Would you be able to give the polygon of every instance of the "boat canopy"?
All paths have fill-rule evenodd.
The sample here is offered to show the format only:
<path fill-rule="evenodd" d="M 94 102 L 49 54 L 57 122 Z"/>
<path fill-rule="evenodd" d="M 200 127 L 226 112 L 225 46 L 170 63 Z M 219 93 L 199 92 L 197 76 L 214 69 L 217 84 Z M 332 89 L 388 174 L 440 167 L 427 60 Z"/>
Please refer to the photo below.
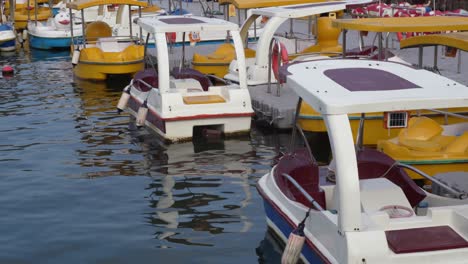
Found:
<path fill-rule="evenodd" d="M 108 5 L 130 5 L 134 6 L 147 7 L 148 3 L 147 2 L 131 0 L 78 0 L 80 1 L 67 2 L 66 7 L 71 9 L 80 10 L 91 7 L 95 6 Z"/>
<path fill-rule="evenodd" d="M 290 5 L 305 4 L 310 3 L 325 2 L 322 0 L 220 0 L 217 2 L 221 5 L 231 4 L 235 6 L 236 8 L 241 9 L 246 9 L 257 8 L 268 7 L 279 6 Z"/>
<path fill-rule="evenodd" d="M 346 9 L 346 1 L 334 1 L 332 2 L 328 2 L 314 3 L 295 5 L 270 7 L 258 9 L 253 9 L 252 12 L 253 15 L 257 15 L 270 17 L 297 18 L 324 13 L 338 11 Z"/>
<path fill-rule="evenodd" d="M 400 49 L 417 47 L 422 46 L 431 46 L 440 45 L 457 48 L 464 51 L 468 51 L 468 32 L 451 32 L 453 33 L 433 34 L 412 37 L 410 38 L 400 40 Z"/>
<path fill-rule="evenodd" d="M 203 17 L 194 17 L 186 15 L 188 16 L 159 16 L 147 17 L 139 18 L 137 24 L 142 28 L 148 32 L 153 34 L 157 33 L 174 32 L 189 32 L 193 31 L 197 32 L 204 31 L 229 31 L 227 30 L 237 31 L 239 28 L 237 24 L 224 20 L 215 18 Z"/>
<path fill-rule="evenodd" d="M 461 31 L 468 30 L 468 17 L 442 16 L 423 16 L 419 17 L 397 17 L 375 18 L 349 19 L 337 19 L 331 23 L 332 25 L 341 29 L 362 31 L 381 32 L 428 32 L 451 31 Z"/>
<path fill-rule="evenodd" d="M 316 110 L 322 114 L 327 115 L 408 110 L 443 108 L 468 107 L 468 87 L 442 76 L 429 71 L 415 68 L 399 63 L 368 60 L 334 59 L 295 63 L 288 66 L 287 84 L 302 98 Z"/>

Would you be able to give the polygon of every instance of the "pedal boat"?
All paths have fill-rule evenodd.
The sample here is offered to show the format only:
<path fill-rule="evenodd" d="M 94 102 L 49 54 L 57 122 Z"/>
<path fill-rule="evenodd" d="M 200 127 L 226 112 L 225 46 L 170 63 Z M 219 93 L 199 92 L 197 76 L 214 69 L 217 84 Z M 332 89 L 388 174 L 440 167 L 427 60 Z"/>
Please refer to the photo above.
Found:
<path fill-rule="evenodd" d="M 348 19 L 337 19 L 332 22 L 334 26 L 342 30 L 343 43 L 343 47 L 346 51 L 346 39 L 348 30 L 375 32 L 379 40 L 379 45 L 378 50 L 386 50 L 389 48 L 382 45 L 389 42 L 384 38 L 385 33 L 408 32 L 444 32 L 454 30 L 468 30 L 468 20 L 464 20 L 454 17 L 445 17 L 433 16 L 431 17 L 411 17 Z M 399 129 L 388 130 L 382 125 L 384 121 L 383 113 L 369 113 L 366 115 L 364 145 L 376 146 L 379 140 L 384 140 L 393 138 L 398 136 Z M 324 132 L 326 129 L 321 116 L 310 106 L 305 105 L 301 108 L 300 117 L 300 123 L 304 131 L 317 132 Z M 433 119 L 442 125 L 446 121 L 444 115 L 430 111 L 424 111 L 417 113 L 412 111 L 411 115 L 423 114 Z M 353 130 L 355 136 L 359 126 L 360 115 L 349 115 Z M 453 108 L 450 110 L 458 114 L 464 114 L 468 113 L 468 108 L 463 108 L 459 109 Z M 388 52 L 378 52 L 378 60 L 386 60 L 384 55 Z M 448 124 L 455 122 L 460 122 L 460 119 L 449 116 Z M 410 79 L 418 85 L 419 80 L 416 78 Z M 419 67 L 422 68 L 422 60 L 420 58 Z M 421 45 L 428 45 L 427 43 L 421 42 Z"/>
<path fill-rule="evenodd" d="M 304 100 L 322 115 L 327 128 L 336 169 L 334 182 L 328 180 L 313 158 L 308 143 L 304 140 L 306 148 L 299 148 L 294 137 L 289 152 L 283 155 L 272 169 L 258 181 L 257 188 L 264 201 L 267 225 L 285 242 L 293 229 L 299 231 L 298 225 L 303 221 L 305 242 L 302 248 L 293 248 L 301 251 L 301 259 L 307 263 L 465 263 L 468 256 L 468 204 L 466 190 L 453 197 L 440 196 L 426 191 L 415 184 L 398 163 L 385 154 L 374 149 L 356 148 L 348 114 L 360 113 L 386 112 L 398 110 L 407 111 L 425 108 L 466 107 L 468 100 L 468 87 L 428 71 L 422 71 L 397 63 L 366 60 L 343 60 L 332 59 L 299 63 L 287 67 L 287 83 L 299 95 L 298 108 Z M 366 78 L 378 72 L 390 78 L 383 82 Z M 425 81 L 421 86 L 408 82 L 415 76 Z M 292 133 L 303 132 L 298 124 Z M 290 246 L 295 246 L 294 240 L 290 240 Z"/>
<path fill-rule="evenodd" d="M 276 5 L 269 3 L 270 7 L 264 7 L 264 3 L 260 2 L 257 4 L 263 8 L 250 9 L 250 14 L 246 19 L 241 28 L 241 35 L 245 44 L 245 51 L 248 70 L 248 85 L 253 85 L 266 84 L 268 81 L 268 54 L 271 40 L 283 23 L 289 20 L 303 18 L 330 12 L 338 12 L 345 9 L 345 2 L 326 2 L 312 1 L 308 4 L 303 4 L 304 1 L 299 0 L 297 1 L 288 1 L 289 6 L 281 6 L 282 1 L 277 2 Z M 204 55 L 197 53 L 194 54 L 192 62 L 193 68 L 208 74 L 214 74 L 220 77 L 224 77 L 237 82 L 237 64 L 235 58 L 234 49 L 227 43 L 219 46 L 213 53 Z M 312 43 L 310 40 L 300 42 L 291 30 L 288 37 L 279 37 L 287 49 L 289 53 L 297 53 L 299 48 L 303 52 L 313 52 L 305 49 L 306 45 Z M 339 31 L 335 30 L 337 34 L 333 35 L 333 33 L 324 29 L 322 34 L 323 42 L 322 46 L 327 42 L 326 47 L 328 51 L 341 52 L 341 45 L 337 44 Z M 262 30 L 254 49 L 250 48 L 247 40 L 252 34 L 248 32 L 252 26 L 262 24 Z M 328 40 L 336 36 L 336 43 Z M 319 20 L 331 20 L 328 18 L 322 18 Z M 317 45 L 313 45 L 308 48 L 313 50 L 312 46 L 319 47 Z"/>
<path fill-rule="evenodd" d="M 82 31 L 85 33 L 83 38 L 72 36 L 72 62 L 74 66 L 73 71 L 76 78 L 91 80 L 102 81 L 106 80 L 109 75 L 127 75 L 132 76 L 137 72 L 144 68 L 144 49 L 143 40 L 135 36 L 136 32 L 132 32 L 132 22 L 129 20 L 130 35 L 124 36 L 116 36 L 112 34 L 113 30 L 108 24 L 102 21 L 94 21 L 87 25 L 85 20 L 83 19 L 82 23 Z M 89 1 L 91 0 L 81 0 L 67 3 L 67 8 L 69 8 L 71 14 L 73 10 L 81 11 L 81 17 L 85 18 L 84 9 L 102 5 L 107 5 L 111 4 L 120 5 L 128 5 L 130 10 L 132 6 L 136 6 L 140 9 L 147 6 L 146 2 L 135 1 L 131 0 L 116 0 L 111 2 L 103 0 Z M 116 21 L 119 21 L 121 13 L 117 12 Z M 141 28 L 138 36 L 141 36 Z"/>
<path fill-rule="evenodd" d="M 243 48 L 238 26 L 231 22 L 214 18 L 191 16 L 156 16 L 137 19 L 139 26 L 151 35 L 156 44 L 156 62 L 151 54 L 147 54 L 148 67 L 135 75 L 129 86 L 125 88 L 117 109 L 123 110 L 126 108 L 131 115 L 136 117 L 137 126 L 145 125 L 156 133 L 167 142 L 173 142 L 191 140 L 198 130 L 205 128 L 222 133 L 225 135 L 244 134 L 250 131 L 251 118 L 253 114 L 250 97 L 245 80 L 245 68 Z M 180 64 L 172 62 L 174 58 L 169 56 L 168 44 L 166 40 L 166 33 L 173 32 L 178 35 L 205 31 L 229 32 L 232 38 L 238 59 L 244 66 L 239 69 L 242 78 L 238 85 L 214 76 L 205 75 L 191 68 L 180 68 Z M 185 46 L 182 46 L 182 65 L 185 65 L 184 56 Z M 126 96 L 128 101 L 122 101 Z M 177 64 L 174 68 L 172 64 Z"/>
<path fill-rule="evenodd" d="M 27 29 L 28 23 L 30 21 L 35 21 L 46 22 L 51 15 L 52 15 L 52 11 L 50 7 L 43 6 L 44 1 L 36 1 L 33 6 L 27 6 L 27 5 L 23 8 L 16 7 L 14 14 L 14 21 L 15 21 L 14 25 L 16 30 L 20 30 Z"/>
<path fill-rule="evenodd" d="M 0 23 L 0 51 L 8 52 L 9 51 L 14 51 L 16 48 L 16 40 L 15 42 L 16 37 L 13 26 L 9 23 Z"/>
<path fill-rule="evenodd" d="M 460 118 L 465 122 L 449 125 L 441 125 L 428 117 L 420 116 L 410 118 L 407 128 L 402 129 L 397 137 L 387 140 L 382 140 L 378 142 L 377 149 L 385 153 L 400 163 L 409 164 L 431 176 L 441 173 L 461 171 L 468 172 L 468 122 L 466 122 L 466 117 Z M 410 172 L 410 177 L 418 179 L 423 179 L 417 173 Z"/>
<path fill-rule="evenodd" d="M 53 17 L 49 18 L 45 23 L 42 22 L 32 21 L 28 23 L 28 30 L 30 47 L 40 49 L 50 50 L 51 49 L 70 49 L 72 36 L 77 38 L 82 37 L 82 26 L 77 24 L 76 21 L 72 21 L 70 13 L 63 8 Z M 71 25 L 72 23 L 73 33 L 71 33 Z"/>

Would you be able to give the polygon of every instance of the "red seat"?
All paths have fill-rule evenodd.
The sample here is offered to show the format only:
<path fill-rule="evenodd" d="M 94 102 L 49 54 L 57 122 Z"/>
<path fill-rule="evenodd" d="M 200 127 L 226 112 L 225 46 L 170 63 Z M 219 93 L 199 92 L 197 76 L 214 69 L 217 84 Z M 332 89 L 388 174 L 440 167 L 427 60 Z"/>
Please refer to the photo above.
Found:
<path fill-rule="evenodd" d="M 275 181 L 284 194 L 290 199 L 301 203 L 308 207 L 312 207 L 312 203 L 308 201 L 300 191 L 287 179 L 282 175 L 285 173 L 289 175 L 296 180 L 301 187 L 318 203 L 325 209 L 325 194 L 319 185 L 319 168 L 317 163 L 314 158 L 309 155 L 306 149 L 299 149 L 294 152 L 285 154 L 278 162 L 274 174 Z"/>
<path fill-rule="evenodd" d="M 429 251 L 444 250 L 468 247 L 468 242 L 449 226 L 437 226 L 433 227 L 415 228 L 408 229 L 385 231 L 386 236 L 390 249 L 397 254 L 404 253 L 425 252 Z"/>
<path fill-rule="evenodd" d="M 203 91 L 208 91 L 209 86 L 213 85 L 209 78 L 204 74 L 194 69 L 189 68 L 185 68 L 181 69 L 178 67 L 174 67 L 171 73 L 172 76 L 177 79 L 185 79 L 190 78 L 194 79 L 198 81 L 202 87 Z"/>
<path fill-rule="evenodd" d="M 397 166 L 391 167 L 396 161 L 387 155 L 374 149 L 364 148 L 357 153 L 359 177 L 361 179 L 366 179 L 384 177 L 400 187 L 405 194 L 412 207 L 414 207 L 426 197 L 425 192 L 418 186 L 415 183 L 407 174 L 403 169 Z"/>
<path fill-rule="evenodd" d="M 346 57 L 359 56 L 367 56 L 371 54 L 373 52 L 377 50 L 377 47 L 375 46 L 364 46 L 366 47 L 362 47 L 362 49 L 358 48 L 351 49 L 346 51 Z"/>
<path fill-rule="evenodd" d="M 150 85 L 154 88 L 158 88 L 158 74 L 155 70 L 151 68 L 148 68 L 138 72 L 134 75 L 133 81 L 134 87 L 143 92 L 148 92 L 151 88 L 141 82 L 140 81 L 140 80 Z"/>

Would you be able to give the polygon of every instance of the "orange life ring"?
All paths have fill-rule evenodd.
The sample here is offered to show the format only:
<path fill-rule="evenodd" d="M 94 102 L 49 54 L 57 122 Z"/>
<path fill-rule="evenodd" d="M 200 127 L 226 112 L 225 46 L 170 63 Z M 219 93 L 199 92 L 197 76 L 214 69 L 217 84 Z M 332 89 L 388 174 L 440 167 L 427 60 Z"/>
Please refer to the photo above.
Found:
<path fill-rule="evenodd" d="M 176 42 L 176 32 L 168 32 L 167 31 L 166 36 L 167 43 L 172 44 Z"/>
<path fill-rule="evenodd" d="M 200 36 L 200 32 L 190 32 L 189 34 L 189 38 L 190 42 L 200 42 L 201 40 Z"/>
<path fill-rule="evenodd" d="M 406 32 L 404 36 L 402 32 L 397 32 L 397 37 L 398 41 L 400 41 L 404 38 L 409 38 L 413 36 L 413 33 L 411 32 Z"/>
<path fill-rule="evenodd" d="M 274 46 L 272 52 L 272 69 L 274 74 L 277 81 L 281 81 L 279 79 L 279 70 L 280 66 L 287 64 L 288 64 L 289 60 L 287 49 L 283 43 L 279 42 L 277 42 Z M 279 43 L 279 47 L 278 48 L 278 43 Z M 280 51 L 281 49 L 281 53 L 280 55 Z M 279 82 L 282 83 L 284 82 Z"/>

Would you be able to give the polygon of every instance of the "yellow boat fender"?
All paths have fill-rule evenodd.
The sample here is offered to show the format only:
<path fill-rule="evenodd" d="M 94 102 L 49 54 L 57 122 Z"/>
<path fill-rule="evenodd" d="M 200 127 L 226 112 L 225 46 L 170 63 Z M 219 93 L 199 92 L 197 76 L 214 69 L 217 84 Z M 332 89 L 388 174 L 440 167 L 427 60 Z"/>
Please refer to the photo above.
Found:
<path fill-rule="evenodd" d="M 280 42 L 277 42 L 274 46 L 272 52 L 272 69 L 274 74 L 277 81 L 281 81 L 279 79 L 279 70 L 280 66 L 287 64 L 288 64 L 289 60 L 288 53 L 286 48 L 284 44 Z"/>
<path fill-rule="evenodd" d="M 147 101 L 145 100 L 138 110 L 136 122 L 136 126 L 139 128 L 143 127 L 145 123 L 148 111 Z"/>
<path fill-rule="evenodd" d="M 124 89 L 120 98 L 117 105 L 117 111 L 119 115 L 122 111 L 124 111 L 127 106 L 128 102 L 130 98 L 130 93 L 131 87 L 130 85 L 125 88 Z"/>

